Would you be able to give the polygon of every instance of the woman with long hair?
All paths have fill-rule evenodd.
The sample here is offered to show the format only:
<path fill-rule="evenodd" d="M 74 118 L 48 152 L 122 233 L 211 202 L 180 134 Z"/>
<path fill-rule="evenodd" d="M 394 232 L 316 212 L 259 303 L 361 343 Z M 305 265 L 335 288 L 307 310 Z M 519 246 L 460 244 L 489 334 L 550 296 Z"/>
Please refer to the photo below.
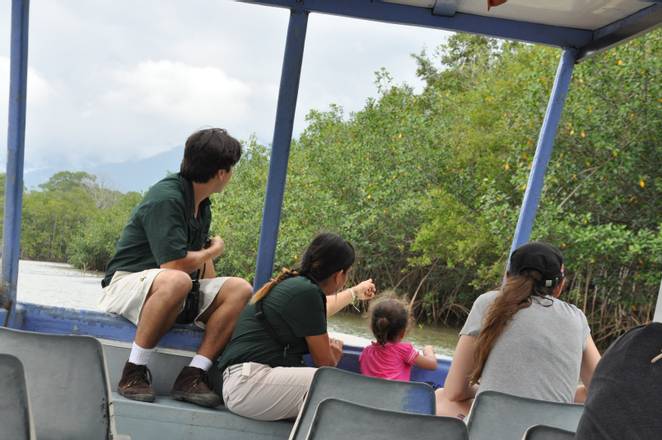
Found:
<path fill-rule="evenodd" d="M 337 366 L 342 354 L 342 342 L 329 338 L 327 331 L 327 318 L 354 301 L 372 299 L 376 288 L 370 279 L 343 291 L 349 271 L 355 260 L 354 248 L 347 242 L 336 234 L 324 233 L 315 237 L 303 255 L 300 266 L 297 270 L 284 270 L 257 292 L 241 314 L 230 341 L 217 361 L 217 367 L 212 373 L 214 388 L 222 394 L 226 407 L 234 413 L 257 420 L 276 420 L 296 418 L 316 370 L 303 364 L 303 355 L 310 353 L 315 366 Z"/>
<path fill-rule="evenodd" d="M 532 242 L 518 248 L 511 254 L 509 270 L 501 289 L 480 295 L 474 303 L 460 336 L 444 388 L 437 390 L 437 414 L 463 418 L 468 412 L 475 396 L 482 391 L 491 390 L 541 400 L 570 403 L 582 402 L 600 355 L 591 336 L 585 315 L 576 307 L 559 299 L 565 285 L 563 257 L 558 249 L 546 243 Z M 584 386 L 577 387 L 580 378 Z"/>

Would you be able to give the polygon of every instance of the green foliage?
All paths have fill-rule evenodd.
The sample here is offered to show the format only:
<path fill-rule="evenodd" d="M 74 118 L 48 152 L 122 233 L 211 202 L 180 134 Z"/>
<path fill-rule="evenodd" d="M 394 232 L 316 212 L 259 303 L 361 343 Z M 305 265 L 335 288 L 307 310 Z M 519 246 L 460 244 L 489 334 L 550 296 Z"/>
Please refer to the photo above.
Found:
<path fill-rule="evenodd" d="M 460 323 L 477 294 L 500 283 L 559 56 L 558 50 L 515 43 L 501 43 L 480 37 L 456 35 L 430 55 L 415 55 L 425 87 L 419 95 L 406 85 L 394 85 L 392 77 L 383 69 L 376 74 L 379 98 L 368 100 L 361 111 L 347 115 L 334 104 L 325 112 L 313 111 L 307 116 L 308 128 L 292 143 L 276 266 L 294 266 L 308 240 L 320 230 L 336 231 L 354 242 L 359 258 L 354 278 L 374 277 L 382 288 L 396 286 L 414 298 L 420 318 Z M 661 178 L 660 173 L 662 120 L 659 76 L 662 35 L 659 31 L 578 64 L 559 129 L 532 238 L 555 242 L 566 252 L 570 282 L 568 297 L 586 311 L 599 341 L 606 342 L 623 329 L 650 318 L 662 266 L 660 247 Z M 232 185 L 214 209 L 219 232 L 226 238 L 228 250 L 220 269 L 246 276 L 252 275 L 269 151 L 252 142 L 249 151 L 260 151 L 242 160 Z"/>
<path fill-rule="evenodd" d="M 142 194 L 131 192 L 117 198 L 116 203 L 104 209 L 98 209 L 89 216 L 87 221 L 78 234 L 72 238 L 68 251 L 68 262 L 77 267 L 87 270 L 93 270 L 102 271 L 112 256 L 115 250 L 115 245 L 124 226 L 128 220 L 132 209 L 142 200 Z"/>
<path fill-rule="evenodd" d="M 216 268 L 219 273 L 242 277 L 250 279 L 253 273 L 256 259 L 263 200 L 268 167 L 268 158 L 266 149 L 258 144 L 254 139 L 250 139 L 244 146 L 244 153 L 242 159 L 233 171 L 233 178 L 226 190 L 221 194 L 214 196 L 213 205 L 212 230 L 223 237 L 226 251 L 216 263 Z"/>
<path fill-rule="evenodd" d="M 21 258 L 54 261 L 68 261 L 78 267 L 94 270 L 103 270 L 114 249 L 114 245 L 130 210 L 139 201 L 139 195 L 131 193 L 125 195 L 105 188 L 97 182 L 96 177 L 84 172 L 64 172 L 55 173 L 46 183 L 40 185 L 39 190 L 29 191 L 24 194 L 21 246 Z"/>
<path fill-rule="evenodd" d="M 31 191 L 24 195 L 21 249 L 21 258 L 56 261 L 66 261 L 67 249 L 72 237 L 76 236 L 84 225 L 91 210 L 94 206 L 94 202 L 87 189 L 94 184 L 95 178 L 87 173 L 60 172 L 52 176 L 50 180 L 40 186 L 41 191 Z"/>

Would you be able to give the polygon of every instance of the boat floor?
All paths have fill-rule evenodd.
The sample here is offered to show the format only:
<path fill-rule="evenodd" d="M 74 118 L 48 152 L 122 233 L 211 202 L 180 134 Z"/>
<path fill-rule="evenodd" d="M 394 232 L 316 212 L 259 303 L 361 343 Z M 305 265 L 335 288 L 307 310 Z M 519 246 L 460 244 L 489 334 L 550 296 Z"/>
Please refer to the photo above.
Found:
<path fill-rule="evenodd" d="M 249 439 L 287 439 L 292 427 L 292 422 L 261 422 L 241 417 L 231 413 L 221 406 L 215 409 L 207 409 L 183 402 L 176 401 L 167 396 L 159 395 L 155 403 L 146 403 L 129 400 L 113 392 L 111 406 L 117 432 L 121 434 L 130 435 L 133 440 L 152 439 L 164 440 L 169 439 L 199 439 L 203 440 L 212 439 L 244 440 Z"/>
<path fill-rule="evenodd" d="M 153 375 L 153 385 L 157 395 L 156 401 L 152 403 L 132 401 L 117 394 L 116 387 L 130 350 L 130 344 L 121 342 L 102 340 L 111 390 L 111 415 L 114 419 L 117 433 L 130 435 L 133 440 L 197 439 L 201 440 L 214 439 L 242 440 L 251 439 L 287 439 L 294 423 L 285 421 L 275 422 L 264 422 L 248 419 L 231 413 L 222 406 L 214 409 L 205 408 L 172 399 L 169 395 L 170 389 L 177 375 L 183 367 L 187 365 L 193 354 L 187 351 L 157 348 L 148 365 Z"/>

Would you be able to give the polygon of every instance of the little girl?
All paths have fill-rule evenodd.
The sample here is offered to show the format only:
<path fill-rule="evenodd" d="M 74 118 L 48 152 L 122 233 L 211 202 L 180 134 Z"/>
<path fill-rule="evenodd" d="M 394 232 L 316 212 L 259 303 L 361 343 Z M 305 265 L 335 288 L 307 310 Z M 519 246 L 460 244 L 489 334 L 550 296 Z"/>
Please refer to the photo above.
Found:
<path fill-rule="evenodd" d="M 369 308 L 371 329 L 377 341 L 365 347 L 359 358 L 360 368 L 363 375 L 388 379 L 406 381 L 410 380 L 412 364 L 424 369 L 435 370 L 437 366 L 437 361 L 431 346 L 425 346 L 422 355 L 409 342 L 402 342 L 409 323 L 409 313 L 407 305 L 400 300 L 390 297 L 376 300 Z"/>

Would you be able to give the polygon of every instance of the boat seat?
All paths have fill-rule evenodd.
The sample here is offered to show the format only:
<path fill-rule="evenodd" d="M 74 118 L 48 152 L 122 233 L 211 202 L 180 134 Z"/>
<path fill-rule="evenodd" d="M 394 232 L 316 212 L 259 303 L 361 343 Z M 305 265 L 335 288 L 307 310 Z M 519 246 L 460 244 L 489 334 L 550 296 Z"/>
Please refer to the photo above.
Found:
<path fill-rule="evenodd" d="M 575 432 L 570 431 L 554 427 L 543 425 L 536 425 L 528 428 L 522 440 L 573 440 L 575 437 Z"/>
<path fill-rule="evenodd" d="M 469 440 L 483 440 L 499 438 L 508 439 L 521 439 L 529 427 L 541 424 L 575 432 L 583 411 L 583 405 L 559 403 L 520 397 L 494 391 L 484 391 L 477 396 L 470 412 L 468 422 Z"/>
<path fill-rule="evenodd" d="M 431 415 L 435 413 L 435 398 L 434 391 L 430 385 L 424 383 L 393 381 L 364 376 L 335 368 L 323 367 L 316 370 L 309 392 L 306 397 L 302 410 L 290 436 L 290 440 L 300 440 L 305 439 L 311 425 L 317 407 L 321 401 L 330 398 L 336 398 L 351 402 L 370 406 L 379 409 Z"/>
<path fill-rule="evenodd" d="M 32 440 L 36 438 L 32 417 L 32 412 L 28 395 L 24 369 L 19 359 L 14 356 L 7 354 L 0 354 L 0 420 L 2 420 L 2 426 L 0 429 L 0 440 Z"/>
<path fill-rule="evenodd" d="M 37 438 L 44 440 L 52 439 L 87 440 L 117 438 L 110 420 L 108 407 L 109 391 L 101 343 L 92 337 L 55 335 L 22 331 L 0 327 L 0 353 L 6 353 L 17 357 L 23 364 L 27 380 L 28 394 L 32 407 Z"/>
<path fill-rule="evenodd" d="M 396 411 L 382 410 L 337 399 L 324 399 L 318 406 L 313 417 L 312 425 L 306 438 L 310 440 L 331 440 L 342 439 L 365 440 L 377 439 L 384 440 L 397 440 L 409 438 L 415 438 L 419 440 L 468 440 L 468 434 L 466 426 L 463 422 L 456 418 L 407 413 Z"/>

